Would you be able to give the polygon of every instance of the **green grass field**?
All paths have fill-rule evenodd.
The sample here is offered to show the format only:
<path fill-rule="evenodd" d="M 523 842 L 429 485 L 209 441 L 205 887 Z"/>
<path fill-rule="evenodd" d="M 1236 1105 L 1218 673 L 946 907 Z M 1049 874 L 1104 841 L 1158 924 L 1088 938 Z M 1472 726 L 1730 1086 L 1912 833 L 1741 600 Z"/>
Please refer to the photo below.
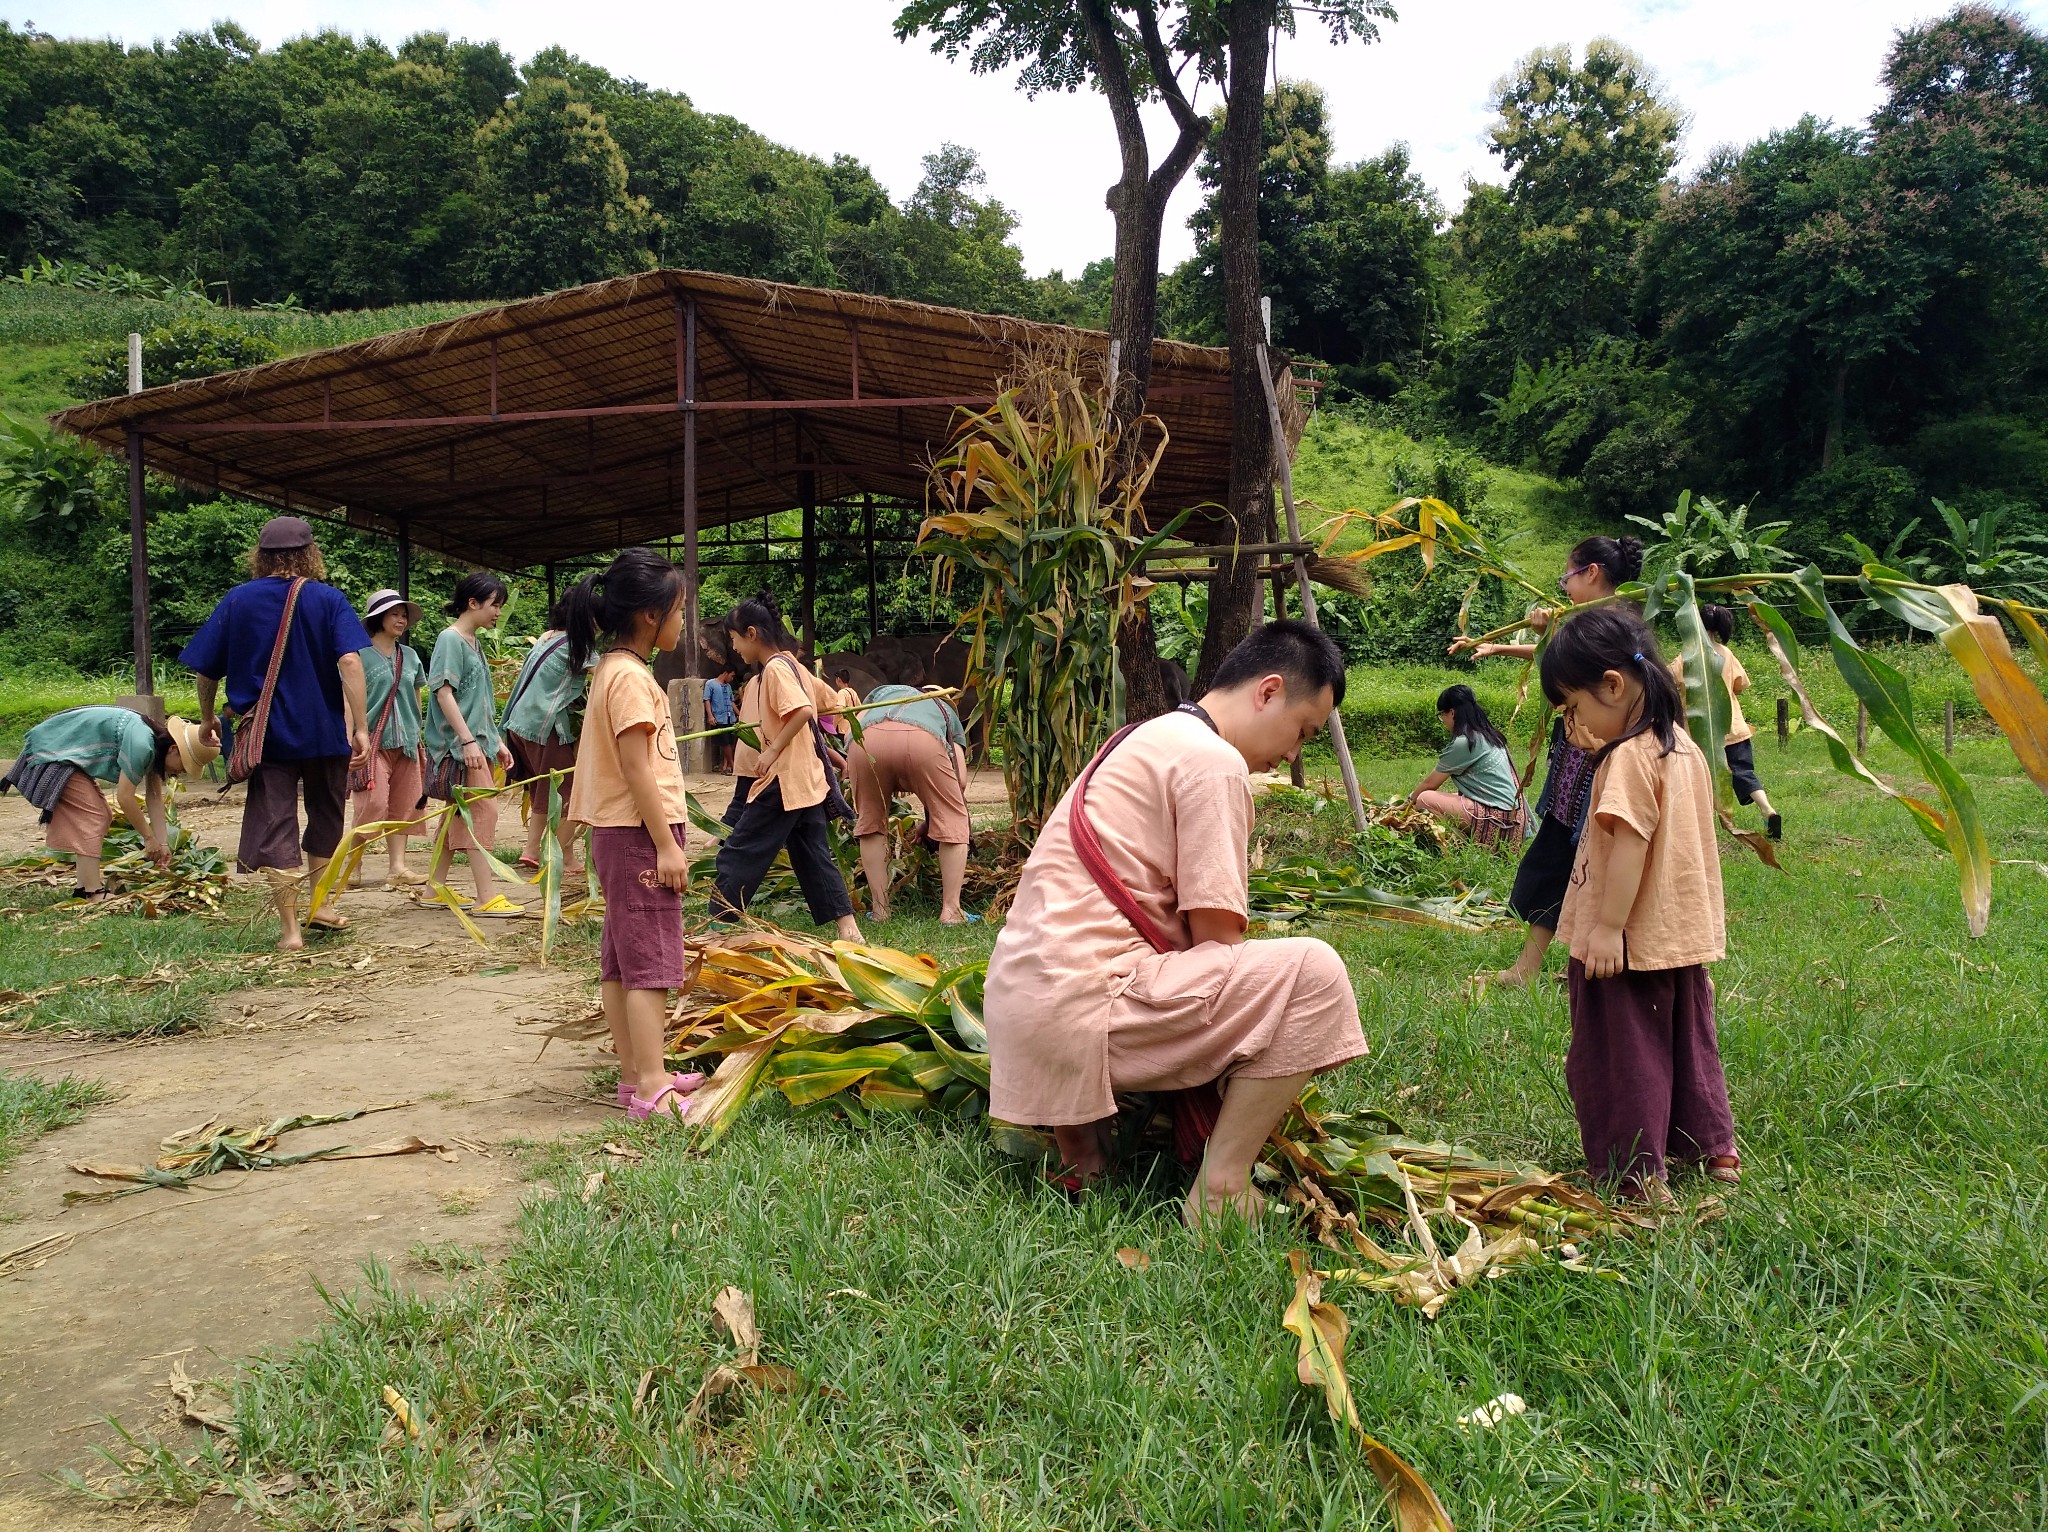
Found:
<path fill-rule="evenodd" d="M 92 1082 L 68 1076 L 51 1081 L 0 1073 L 0 1171 L 4 1169 L 20 1150 L 41 1133 L 79 1120 L 87 1109 L 105 1099 L 104 1088 Z M 8 1221 L 4 1204 L 0 1204 L 0 1222 Z"/>
<path fill-rule="evenodd" d="M 649 1155 L 582 1199 L 596 1143 L 546 1150 L 515 1251 L 442 1297 L 406 1296 L 383 1274 L 303 1344 L 250 1366 L 238 1386 L 237 1467 L 158 1453 L 147 1481 L 175 1492 L 295 1469 L 309 1487 L 266 1512 L 281 1527 L 417 1524 L 461 1510 L 475 1527 L 1382 1527 L 1373 1477 L 1294 1375 L 1293 1342 L 1280 1328 L 1291 1234 L 1274 1229 L 1203 1250 L 1178 1227 L 1172 1185 L 1122 1185 L 1070 1207 L 961 1125 L 900 1119 L 863 1133 L 767 1103 L 708 1157 L 653 1129 L 631 1135 Z M 1894 807 L 1836 777 L 1813 738 L 1758 753 L 1791 824 L 1785 873 L 1727 853 L 1731 957 L 1717 970 L 1722 1036 L 1748 1177 L 1722 1219 L 1601 1249 L 1616 1282 L 1551 1269 L 1516 1274 L 1460 1296 L 1433 1325 L 1377 1296 L 1334 1290 L 1354 1323 L 1349 1370 L 1368 1426 L 1426 1474 L 1464 1528 L 2038 1527 L 2048 1491 L 2048 1243 L 2040 1105 L 2048 1089 L 2048 879 L 2030 866 L 2003 867 L 1989 936 L 1965 937 L 1952 872 Z M 1506 960 L 1519 940 L 1334 923 L 1320 928 L 1350 963 L 1373 1056 L 1343 1072 L 1332 1093 L 1483 1148 L 1572 1169 L 1578 1146 L 1560 1071 L 1568 1017 L 1558 988 L 1470 999 L 1465 975 Z M 710 1325 L 711 1297 L 728 1282 L 754 1295 L 769 1359 L 832 1391 L 728 1403 L 696 1423 L 684 1411 L 707 1367 L 731 1354 Z M 1965 740 L 1957 759 L 1976 781 L 1999 856 L 2048 862 L 2048 811 L 2000 743 Z M 921 922 L 891 935 L 952 957 L 987 950 L 987 928 L 956 934 Z M 422 1445 L 385 1443 L 387 1384 L 426 1414 Z M 1460 1431 L 1454 1417 L 1508 1390 L 1530 1408 L 1495 1431 Z M 1405 791 L 1428 763 L 1417 757 L 1367 762 L 1369 790 Z M 1467 850 L 1447 870 L 1504 886 L 1510 867 Z M 1152 1254 L 1144 1273 L 1114 1259 L 1122 1245 Z"/>

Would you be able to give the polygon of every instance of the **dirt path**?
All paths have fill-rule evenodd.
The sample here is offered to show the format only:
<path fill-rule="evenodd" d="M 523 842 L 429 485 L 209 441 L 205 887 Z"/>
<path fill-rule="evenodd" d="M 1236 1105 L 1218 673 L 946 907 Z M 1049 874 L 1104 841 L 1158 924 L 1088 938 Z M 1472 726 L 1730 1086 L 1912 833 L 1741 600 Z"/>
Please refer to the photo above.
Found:
<path fill-rule="evenodd" d="M 478 973 L 513 959 L 481 950 L 448 916 L 378 892 L 350 895 L 351 953 L 379 959 L 369 971 L 309 988 L 258 988 L 221 997 L 211 1030 L 125 1048 L 75 1041 L 0 1042 L 0 1068 L 52 1076 L 69 1072 L 103 1080 L 119 1098 L 32 1144 L 0 1179 L 0 1253 L 68 1233 L 43 1265 L 0 1280 L 0 1530 L 114 1525 L 80 1498 L 53 1491 L 48 1475 L 96 1466 L 92 1448 L 114 1440 L 100 1421 L 111 1414 L 132 1428 L 177 1428 L 166 1384 L 174 1362 L 196 1379 L 229 1373 L 238 1357 L 303 1337 L 324 1317 L 316 1281 L 344 1294 L 360 1285 L 365 1259 L 385 1260 L 402 1287 L 434 1287 L 444 1278 L 409 1254 L 415 1247 L 458 1246 L 489 1258 L 503 1250 L 520 1206 L 521 1158 L 512 1145 L 585 1131 L 615 1117 L 585 1086 L 586 1073 L 609 1059 L 590 1044 L 555 1041 L 540 1058 L 541 1024 L 580 1012 L 586 992 L 581 968 Z M 65 1208 L 63 1193 L 102 1185 L 68 1170 L 70 1161 L 146 1163 L 166 1135 L 216 1117 L 245 1122 L 401 1102 L 414 1104 L 331 1127 L 299 1131 L 284 1145 L 293 1152 L 334 1144 L 371 1145 L 415 1135 L 450 1146 L 451 1161 L 429 1153 L 221 1175 L 191 1194 L 155 1189 L 108 1203 Z M 222 1503 L 118 1523 L 126 1528 L 231 1526 Z M 11 796 L 0 810 L 0 856 L 30 845 L 34 827 Z M 237 805 L 209 803 L 186 817 L 212 840 L 232 837 Z"/>

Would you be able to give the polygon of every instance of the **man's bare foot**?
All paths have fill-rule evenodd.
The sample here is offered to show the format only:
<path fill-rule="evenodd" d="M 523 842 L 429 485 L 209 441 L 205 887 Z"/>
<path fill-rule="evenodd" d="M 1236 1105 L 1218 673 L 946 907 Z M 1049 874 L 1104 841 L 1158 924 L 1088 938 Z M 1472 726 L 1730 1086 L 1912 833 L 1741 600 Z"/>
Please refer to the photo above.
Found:
<path fill-rule="evenodd" d="M 303 950 L 305 945 L 304 939 L 300 932 L 295 930 L 283 933 L 275 945 L 276 950 L 289 952 Z"/>

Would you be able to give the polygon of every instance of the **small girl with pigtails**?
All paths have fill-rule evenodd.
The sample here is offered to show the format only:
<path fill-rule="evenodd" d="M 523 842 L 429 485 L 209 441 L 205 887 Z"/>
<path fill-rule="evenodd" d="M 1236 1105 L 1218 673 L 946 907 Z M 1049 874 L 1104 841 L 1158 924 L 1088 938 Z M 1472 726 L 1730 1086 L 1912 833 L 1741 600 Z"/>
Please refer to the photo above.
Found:
<path fill-rule="evenodd" d="M 682 902 L 689 880 L 685 843 L 687 796 L 667 698 L 651 669 L 653 654 L 679 643 L 684 617 L 684 577 L 668 560 L 648 548 L 628 548 L 604 572 L 587 576 L 564 597 L 560 608 L 570 674 L 590 673 L 587 704 L 579 737 L 567 819 L 590 827 L 590 859 L 605 905 L 599 962 L 604 1016 L 620 1062 L 619 1100 L 632 1119 L 688 1116 L 688 1093 L 704 1082 L 702 1074 L 670 1075 L 665 1066 L 667 991 L 688 984 Z"/>
<path fill-rule="evenodd" d="M 1595 755 L 1591 801 L 1556 936 L 1568 946 L 1571 1031 L 1566 1076 L 1591 1174 L 1617 1179 L 1624 1194 L 1653 1202 L 1667 1201 L 1666 1155 L 1701 1167 L 1710 1178 L 1732 1183 L 1740 1179 L 1732 1119 L 1717 1039 L 1713 986 L 1706 966 L 1725 955 L 1724 913 L 1709 763 L 1685 730 L 1684 702 L 1650 631 L 1632 607 L 1615 606 L 1585 611 L 1559 628 L 1541 658 L 1545 694 L 1573 726 L 1608 742 Z"/>

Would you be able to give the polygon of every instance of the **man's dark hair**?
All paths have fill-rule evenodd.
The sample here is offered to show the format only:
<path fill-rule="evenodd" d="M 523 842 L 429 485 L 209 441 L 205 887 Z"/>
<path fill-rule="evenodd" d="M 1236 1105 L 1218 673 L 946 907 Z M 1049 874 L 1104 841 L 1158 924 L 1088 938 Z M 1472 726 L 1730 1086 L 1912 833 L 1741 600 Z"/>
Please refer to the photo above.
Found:
<path fill-rule="evenodd" d="M 1296 619 L 1280 619 L 1256 628 L 1234 647 L 1225 658 L 1212 681 L 1210 690 L 1224 690 L 1254 682 L 1267 674 L 1280 674 L 1291 697 L 1314 693 L 1327 686 L 1332 692 L 1333 705 L 1342 704 L 1346 688 L 1344 657 L 1337 644 L 1317 627 Z"/>

